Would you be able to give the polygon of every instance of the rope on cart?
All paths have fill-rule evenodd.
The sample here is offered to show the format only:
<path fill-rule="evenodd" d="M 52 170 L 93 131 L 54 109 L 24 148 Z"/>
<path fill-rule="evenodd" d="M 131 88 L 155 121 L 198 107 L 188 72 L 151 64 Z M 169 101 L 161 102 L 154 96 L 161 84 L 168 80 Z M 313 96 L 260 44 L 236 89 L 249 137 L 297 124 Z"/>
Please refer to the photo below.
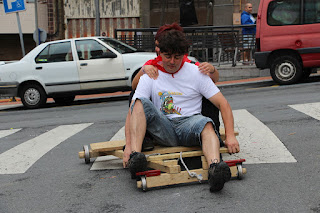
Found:
<path fill-rule="evenodd" d="M 190 172 L 183 160 L 182 156 L 182 152 L 180 152 L 180 158 L 181 162 L 185 168 L 188 173 L 190 177 L 197 177 L 198 180 L 201 184 L 201 182 L 203 179 L 202 174 L 199 174 L 199 175 L 194 172 Z"/>

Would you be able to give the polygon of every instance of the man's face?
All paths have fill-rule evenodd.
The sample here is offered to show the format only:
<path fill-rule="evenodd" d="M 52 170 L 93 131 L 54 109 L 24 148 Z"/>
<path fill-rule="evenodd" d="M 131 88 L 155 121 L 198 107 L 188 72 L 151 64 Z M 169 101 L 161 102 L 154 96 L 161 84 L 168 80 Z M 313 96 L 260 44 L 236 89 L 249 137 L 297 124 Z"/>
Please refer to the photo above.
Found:
<path fill-rule="evenodd" d="M 160 56 L 162 57 L 163 65 L 164 69 L 168 72 L 171 73 L 175 73 L 180 68 L 183 58 L 184 55 L 177 54 L 173 54 L 163 53 L 161 51 Z"/>
<path fill-rule="evenodd" d="M 251 14 L 252 12 L 252 8 L 253 10 L 252 5 L 253 4 L 249 4 L 245 7 L 245 11 Z"/>

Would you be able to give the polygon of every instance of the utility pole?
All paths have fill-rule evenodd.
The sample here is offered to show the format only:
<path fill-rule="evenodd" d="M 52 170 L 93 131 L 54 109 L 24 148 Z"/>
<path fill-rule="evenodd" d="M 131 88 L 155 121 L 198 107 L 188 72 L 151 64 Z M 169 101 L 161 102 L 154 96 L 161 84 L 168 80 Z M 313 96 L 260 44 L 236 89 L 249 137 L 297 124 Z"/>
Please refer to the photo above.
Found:
<path fill-rule="evenodd" d="M 100 13 L 99 0 L 95 0 L 96 16 L 96 36 L 100 36 Z"/>
<path fill-rule="evenodd" d="M 34 37 L 36 37 L 35 42 L 36 42 L 36 46 L 38 46 L 40 44 L 40 40 L 39 36 L 40 37 L 39 33 L 38 20 L 38 13 L 37 4 L 37 0 L 34 1 L 35 7 L 35 32 L 36 36 Z"/>

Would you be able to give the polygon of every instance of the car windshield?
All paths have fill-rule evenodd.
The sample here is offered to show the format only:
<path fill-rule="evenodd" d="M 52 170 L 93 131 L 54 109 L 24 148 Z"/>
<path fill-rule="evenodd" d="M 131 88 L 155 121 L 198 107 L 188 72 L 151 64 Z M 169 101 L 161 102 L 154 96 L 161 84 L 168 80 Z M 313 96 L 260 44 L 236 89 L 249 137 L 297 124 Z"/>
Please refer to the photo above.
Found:
<path fill-rule="evenodd" d="M 102 41 L 116 50 L 122 54 L 129 53 L 137 52 L 137 49 L 134 48 L 126 44 L 114 39 L 108 38 L 100 38 L 101 42 Z"/>

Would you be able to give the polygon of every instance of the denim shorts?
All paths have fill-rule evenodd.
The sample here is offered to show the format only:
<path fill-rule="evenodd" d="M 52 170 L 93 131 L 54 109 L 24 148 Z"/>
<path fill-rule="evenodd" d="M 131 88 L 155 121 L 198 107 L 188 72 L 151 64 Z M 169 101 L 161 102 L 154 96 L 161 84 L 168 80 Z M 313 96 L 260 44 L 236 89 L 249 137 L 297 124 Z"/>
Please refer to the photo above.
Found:
<path fill-rule="evenodd" d="M 255 45 L 255 39 L 254 35 L 243 35 L 243 48 L 248 49 L 253 49 Z"/>
<path fill-rule="evenodd" d="M 200 114 L 189 116 L 169 119 L 158 109 L 154 105 L 149 99 L 143 98 L 139 98 L 143 105 L 144 110 L 147 122 L 147 131 L 152 135 L 155 140 L 157 144 L 164 146 L 201 146 L 201 133 L 208 122 L 211 122 L 215 130 L 215 126 L 211 118 L 205 117 Z M 134 102 L 131 107 L 131 110 L 133 110 Z"/>

